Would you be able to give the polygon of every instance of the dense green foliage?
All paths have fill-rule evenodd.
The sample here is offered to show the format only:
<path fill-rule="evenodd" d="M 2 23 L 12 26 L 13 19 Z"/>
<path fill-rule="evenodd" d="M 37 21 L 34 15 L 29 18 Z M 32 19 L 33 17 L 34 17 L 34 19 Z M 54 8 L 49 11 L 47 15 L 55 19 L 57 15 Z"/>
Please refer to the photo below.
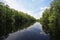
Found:
<path fill-rule="evenodd" d="M 60 40 L 60 0 L 53 0 L 53 2 L 51 4 L 50 8 L 45 10 L 43 13 L 42 19 L 41 17 L 40 19 L 40 23 L 41 23 L 43 27 L 45 32 L 50 34 L 51 38 L 51 40 Z"/>
<path fill-rule="evenodd" d="M 34 22 L 36 19 L 33 17 L 25 13 L 9 8 L 9 6 L 1 2 L 0 2 L 0 36 L 6 35 L 9 33 L 19 30 L 19 29 L 26 27 L 29 25 L 29 23 Z M 24 27 L 22 26 L 23 24 L 27 24 L 26 26 L 24 25 Z M 28 24 L 27 23 L 28 23 Z"/>

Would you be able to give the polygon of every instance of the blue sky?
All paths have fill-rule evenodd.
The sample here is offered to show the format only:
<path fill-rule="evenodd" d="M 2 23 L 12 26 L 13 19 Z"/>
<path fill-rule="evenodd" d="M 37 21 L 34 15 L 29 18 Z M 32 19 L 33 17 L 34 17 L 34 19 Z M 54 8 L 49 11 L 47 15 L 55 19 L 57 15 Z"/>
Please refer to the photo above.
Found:
<path fill-rule="evenodd" d="M 43 13 L 43 12 L 47 7 L 48 9 L 52 0 L 0 0 L 0 1 L 4 2 L 10 6 L 10 8 L 16 9 L 16 10 L 24 12 L 36 18 L 37 19 L 41 17 Z"/>

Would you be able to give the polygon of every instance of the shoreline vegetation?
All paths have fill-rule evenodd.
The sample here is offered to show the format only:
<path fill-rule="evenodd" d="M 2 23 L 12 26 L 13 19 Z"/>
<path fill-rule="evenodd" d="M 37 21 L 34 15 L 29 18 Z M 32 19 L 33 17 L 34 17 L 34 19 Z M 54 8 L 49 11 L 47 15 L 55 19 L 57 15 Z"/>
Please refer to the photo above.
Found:
<path fill-rule="evenodd" d="M 35 18 L 31 16 L 26 13 L 19 11 L 18 11 L 14 9 L 9 8 L 9 6 L 1 2 L 0 3 L 0 40 L 1 38 L 2 37 L 8 35 L 8 34 L 16 31 L 20 29 L 28 27 L 31 23 L 32 25 L 32 21 L 33 23 L 37 20 Z M 23 26 L 22 27 L 22 25 L 23 25 Z"/>
<path fill-rule="evenodd" d="M 60 0 L 53 0 L 51 3 L 50 8 L 45 10 L 43 13 L 42 17 L 40 19 L 40 23 L 41 23 L 43 28 L 45 32 L 50 34 L 50 40 L 60 40 Z"/>
<path fill-rule="evenodd" d="M 50 40 L 60 40 L 60 0 L 53 0 L 51 3 L 49 8 L 44 11 L 42 17 L 39 19 L 37 19 L 31 16 L 26 13 L 19 11 L 16 10 L 9 7 L 10 6 L 1 2 L 0 3 L 0 39 L 3 39 L 4 36 L 6 38 L 7 37 L 9 33 L 16 32 L 16 31 L 27 27 L 30 26 L 31 23 L 31 25 L 35 22 L 40 22 L 42 26 L 44 31 L 48 34 L 50 35 Z"/>

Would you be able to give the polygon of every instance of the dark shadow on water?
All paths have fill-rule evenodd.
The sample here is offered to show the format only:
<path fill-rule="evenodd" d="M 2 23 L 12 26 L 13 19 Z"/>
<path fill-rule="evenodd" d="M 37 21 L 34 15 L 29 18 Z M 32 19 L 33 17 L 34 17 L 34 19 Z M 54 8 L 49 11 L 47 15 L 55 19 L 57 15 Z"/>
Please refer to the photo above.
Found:
<path fill-rule="evenodd" d="M 41 24 L 37 22 L 27 28 L 25 28 L 16 32 L 12 33 L 8 34 L 10 35 L 4 40 L 49 40 L 50 39 L 48 34 L 46 34 L 43 30 L 41 25 L 39 25 Z"/>
<path fill-rule="evenodd" d="M 30 27 L 29 26 L 34 24 L 34 21 L 33 23 L 29 22 L 25 22 L 27 23 L 23 23 L 15 25 L 14 24 L 12 25 L 13 24 L 8 24 L 5 26 L 6 25 L 1 25 L 0 28 L 0 40 L 5 40 L 3 39 L 7 38 L 10 33 L 13 33 L 24 28 Z"/>

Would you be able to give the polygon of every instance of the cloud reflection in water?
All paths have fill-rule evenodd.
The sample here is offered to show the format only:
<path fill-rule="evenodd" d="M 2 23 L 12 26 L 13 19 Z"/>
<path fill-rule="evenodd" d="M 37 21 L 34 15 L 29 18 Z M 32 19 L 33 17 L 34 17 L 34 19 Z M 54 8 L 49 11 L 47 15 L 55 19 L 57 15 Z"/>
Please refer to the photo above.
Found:
<path fill-rule="evenodd" d="M 37 22 L 33 25 L 32 25 L 29 27 L 25 29 L 18 31 L 14 33 L 9 34 L 8 38 L 5 40 L 49 40 L 49 35 L 48 35 L 44 33 L 40 24 L 41 23 L 37 23 Z"/>

